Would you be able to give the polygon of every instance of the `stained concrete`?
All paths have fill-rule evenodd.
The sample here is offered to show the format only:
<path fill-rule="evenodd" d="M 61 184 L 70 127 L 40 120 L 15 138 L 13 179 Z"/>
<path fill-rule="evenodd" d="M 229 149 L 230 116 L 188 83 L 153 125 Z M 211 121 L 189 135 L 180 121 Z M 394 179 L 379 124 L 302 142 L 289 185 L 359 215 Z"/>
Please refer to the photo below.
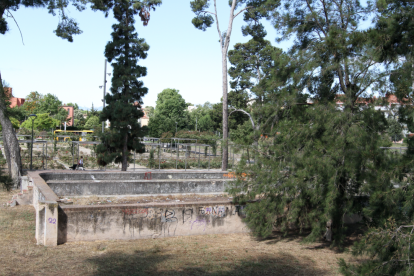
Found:
<path fill-rule="evenodd" d="M 62 206 L 59 210 L 59 217 L 58 244 L 74 241 L 90 241 L 94 240 L 135 239 L 169 237 L 176 236 L 233 233 L 248 232 L 248 229 L 241 219 L 245 216 L 243 210 L 244 206 L 236 206 L 227 201 L 213 203 L 207 202 L 180 204 L 167 203 L 161 204 L 153 203 L 149 205 L 144 204 L 101 206 Z"/>
<path fill-rule="evenodd" d="M 147 172 L 64 172 L 30 172 L 28 176 L 33 183 L 33 204 L 36 209 L 36 237 L 38 244 L 51 246 L 72 241 L 154 238 L 187 235 L 233 233 L 245 232 L 249 231 L 242 219 L 244 206 L 235 206 L 229 200 L 211 202 L 159 203 L 149 203 L 94 206 L 79 206 L 65 205 L 60 201 L 59 196 L 109 195 L 163 194 L 202 193 L 220 193 L 224 191 L 228 182 L 235 175 L 224 172 L 185 172 L 181 171 Z"/>
<path fill-rule="evenodd" d="M 40 175 L 45 181 L 60 180 L 58 181 L 79 180 L 94 180 L 92 181 L 101 180 L 114 180 L 118 181 L 125 180 L 136 180 L 175 179 L 227 179 L 232 178 L 232 174 L 227 172 L 217 171 L 186 171 L 178 170 L 176 171 L 150 171 L 128 172 L 87 172 L 50 172 L 40 173 Z"/>
<path fill-rule="evenodd" d="M 222 193 L 226 191 L 227 180 L 221 179 L 209 179 L 205 180 L 201 179 L 176 179 L 162 180 L 155 179 L 151 180 L 133 180 L 129 181 L 125 180 L 117 180 L 73 181 L 61 181 L 51 180 L 47 182 L 49 186 L 57 196 L 80 196 L 95 195 L 99 196 L 108 195 L 141 195 L 170 194 L 206 193 Z"/>

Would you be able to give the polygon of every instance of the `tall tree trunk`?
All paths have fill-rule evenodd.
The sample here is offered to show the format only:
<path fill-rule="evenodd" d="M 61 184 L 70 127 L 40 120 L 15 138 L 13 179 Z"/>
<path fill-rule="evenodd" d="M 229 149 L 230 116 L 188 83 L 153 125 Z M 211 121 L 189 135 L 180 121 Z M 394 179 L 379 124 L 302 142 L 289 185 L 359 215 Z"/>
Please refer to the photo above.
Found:
<path fill-rule="evenodd" d="M 12 163 L 10 161 L 10 157 L 9 148 L 7 144 L 7 140 L 5 139 L 3 139 L 3 143 L 4 151 L 6 156 L 6 160 L 7 164 L 8 164 Z M 11 174 L 11 169 L 9 165 L 8 167 L 8 172 L 10 176 Z M 5 138 L 5 135 L 2 129 L 3 138 L 4 136 Z"/>
<path fill-rule="evenodd" d="M 6 158 L 10 160 L 8 160 L 8 167 L 9 171 L 14 183 L 14 186 L 17 187 L 19 182 L 19 177 L 21 173 L 21 163 L 19 145 L 16 135 L 11 122 L 7 115 L 6 97 L 2 83 L 1 73 L 0 75 L 0 123 L 2 126 L 3 139 L 5 148 Z M 6 156 L 9 155 L 9 157 Z"/>
<path fill-rule="evenodd" d="M 128 163 L 128 149 L 127 145 L 128 139 L 128 134 L 125 134 L 125 138 L 124 143 L 122 155 L 122 171 L 127 171 Z"/>
<path fill-rule="evenodd" d="M 222 51 L 222 79 L 223 101 L 223 133 L 222 140 L 223 142 L 221 146 L 222 146 L 222 171 L 226 171 L 228 166 L 228 140 L 227 142 L 228 134 L 228 100 L 227 93 L 228 95 L 227 72 L 227 50 L 223 46 Z"/>
<path fill-rule="evenodd" d="M 226 35 L 223 42 L 222 34 L 220 30 L 217 12 L 216 0 L 214 0 L 215 12 L 216 23 L 218 32 L 222 55 L 222 79 L 223 101 L 223 134 L 222 141 L 223 139 L 222 148 L 222 171 L 226 171 L 228 166 L 228 104 L 227 95 L 228 91 L 227 70 L 227 56 L 230 40 L 232 29 L 233 20 L 237 15 L 235 17 L 234 13 L 236 6 L 236 0 L 232 0 L 232 5 L 230 11 L 230 15 Z"/>

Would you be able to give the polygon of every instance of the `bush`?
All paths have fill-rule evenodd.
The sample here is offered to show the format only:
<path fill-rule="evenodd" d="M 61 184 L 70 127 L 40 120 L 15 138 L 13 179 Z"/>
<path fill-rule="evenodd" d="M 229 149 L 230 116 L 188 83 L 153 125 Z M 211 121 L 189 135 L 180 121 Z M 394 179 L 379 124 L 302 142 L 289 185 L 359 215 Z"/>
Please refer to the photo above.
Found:
<path fill-rule="evenodd" d="M 0 169 L 0 185 L 2 186 L 3 190 L 9 191 L 11 190 L 13 186 L 13 182 L 12 178 L 8 175 L 5 174 L 3 169 Z"/>

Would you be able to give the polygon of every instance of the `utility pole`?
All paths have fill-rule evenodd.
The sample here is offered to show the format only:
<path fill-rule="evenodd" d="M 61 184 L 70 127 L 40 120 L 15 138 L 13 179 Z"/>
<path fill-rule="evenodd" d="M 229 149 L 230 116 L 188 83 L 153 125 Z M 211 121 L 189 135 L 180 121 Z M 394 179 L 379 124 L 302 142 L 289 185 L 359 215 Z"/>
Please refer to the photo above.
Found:
<path fill-rule="evenodd" d="M 105 103 L 106 87 L 106 71 L 107 65 L 107 61 L 105 58 L 104 67 L 104 75 L 103 92 L 103 100 L 102 98 L 103 103 L 103 107 L 102 111 L 105 107 Z M 102 125 L 102 133 L 104 133 L 105 122 L 103 120 Z"/>
<path fill-rule="evenodd" d="M 111 73 L 106 73 L 107 65 L 107 59 L 105 59 L 104 66 L 104 81 L 103 86 L 99 86 L 99 88 L 103 88 L 103 96 L 102 103 L 103 101 L 103 106 L 102 111 L 105 107 L 105 103 L 106 89 L 106 75 L 111 76 Z M 102 133 L 104 133 L 105 122 L 102 122 Z"/>

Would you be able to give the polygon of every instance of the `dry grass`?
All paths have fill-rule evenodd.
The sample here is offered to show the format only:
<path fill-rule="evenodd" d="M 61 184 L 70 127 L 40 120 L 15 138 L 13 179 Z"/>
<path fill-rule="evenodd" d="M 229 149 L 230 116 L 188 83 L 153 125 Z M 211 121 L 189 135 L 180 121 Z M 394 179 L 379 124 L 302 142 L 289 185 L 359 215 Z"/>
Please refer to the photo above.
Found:
<path fill-rule="evenodd" d="M 151 239 L 127 241 L 105 241 L 69 243 L 49 248 L 36 245 L 34 235 L 34 209 L 30 206 L 3 207 L 3 203 L 10 199 L 11 193 L 0 192 L 0 275 L 262 275 L 338 275 L 337 259 L 342 258 L 353 262 L 358 261 L 346 253 L 337 253 L 322 243 L 306 244 L 300 244 L 301 237 L 293 235 L 283 238 L 277 235 L 271 239 L 259 241 L 247 234 L 214 235 L 179 237 L 160 239 Z"/>

